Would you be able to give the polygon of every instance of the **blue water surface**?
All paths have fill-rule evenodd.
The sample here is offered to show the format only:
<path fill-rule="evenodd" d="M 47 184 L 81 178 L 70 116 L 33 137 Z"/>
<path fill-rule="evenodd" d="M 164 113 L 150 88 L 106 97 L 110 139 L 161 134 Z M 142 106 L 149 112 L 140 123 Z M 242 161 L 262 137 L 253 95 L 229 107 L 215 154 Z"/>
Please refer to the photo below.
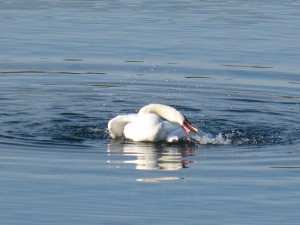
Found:
<path fill-rule="evenodd" d="M 7 225 L 32 224 L 208 224 L 264 224 L 268 225 L 281 224 L 299 224 L 300 179 L 300 78 L 299 74 L 300 24 L 300 1 L 155 1 L 98 1 L 94 0 L 34 1 L 0 1 L 0 174 L 0 222 Z M 168 104 L 183 112 L 190 121 L 211 136 L 173 143 L 135 143 L 128 140 L 112 140 L 107 130 L 107 122 L 117 115 L 137 112 L 142 106 L 153 102 Z"/>

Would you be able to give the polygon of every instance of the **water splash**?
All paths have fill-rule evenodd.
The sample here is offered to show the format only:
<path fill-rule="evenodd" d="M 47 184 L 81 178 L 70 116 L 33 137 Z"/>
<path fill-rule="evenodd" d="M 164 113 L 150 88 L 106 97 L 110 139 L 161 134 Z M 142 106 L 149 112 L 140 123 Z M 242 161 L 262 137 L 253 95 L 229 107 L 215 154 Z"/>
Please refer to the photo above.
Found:
<path fill-rule="evenodd" d="M 242 128 L 226 129 L 222 130 L 224 131 L 213 133 L 208 132 L 206 133 L 201 131 L 198 133 L 181 140 L 179 144 L 183 142 L 188 142 L 195 145 L 270 145 L 297 142 L 300 138 L 300 130 L 292 131 L 283 129 L 260 126 L 259 128 L 251 126 L 246 126 Z M 52 133 L 52 139 L 56 139 L 68 141 L 79 141 L 104 140 L 110 139 L 109 133 L 105 127 L 92 126 L 88 125 L 81 125 L 76 126 L 70 126 L 56 127 Z"/>
<path fill-rule="evenodd" d="M 198 144 L 205 145 L 209 144 L 218 145 L 228 145 L 232 143 L 232 140 L 230 138 L 226 137 L 225 137 L 220 133 L 215 136 L 214 136 L 211 134 L 207 134 L 199 136 L 197 135 L 192 138 L 192 140 Z"/>

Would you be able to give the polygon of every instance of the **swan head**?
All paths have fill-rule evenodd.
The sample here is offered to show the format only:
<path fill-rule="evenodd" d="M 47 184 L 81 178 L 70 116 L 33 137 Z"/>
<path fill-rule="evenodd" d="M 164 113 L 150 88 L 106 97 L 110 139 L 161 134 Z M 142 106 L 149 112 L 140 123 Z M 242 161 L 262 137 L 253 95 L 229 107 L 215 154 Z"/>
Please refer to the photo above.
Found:
<path fill-rule="evenodd" d="M 160 104 L 149 104 L 140 109 L 139 114 L 145 114 L 152 113 L 157 115 L 161 117 L 174 124 L 176 124 L 180 126 L 188 133 L 193 132 L 197 133 L 198 132 L 198 128 L 191 124 L 187 118 L 180 112 L 174 108 L 166 105 Z"/>
<path fill-rule="evenodd" d="M 183 118 L 185 118 L 181 126 L 182 126 L 183 129 L 188 133 L 192 132 L 191 131 L 196 133 L 198 132 L 198 128 L 191 124 L 187 118 L 185 117 Z"/>

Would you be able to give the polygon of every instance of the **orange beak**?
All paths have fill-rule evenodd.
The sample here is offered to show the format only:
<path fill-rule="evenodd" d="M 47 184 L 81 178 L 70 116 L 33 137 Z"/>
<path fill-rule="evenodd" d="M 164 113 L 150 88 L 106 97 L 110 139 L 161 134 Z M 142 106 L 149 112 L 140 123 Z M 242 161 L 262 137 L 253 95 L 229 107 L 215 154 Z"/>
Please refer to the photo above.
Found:
<path fill-rule="evenodd" d="M 186 133 L 190 133 L 191 131 L 196 133 L 198 132 L 198 128 L 194 126 L 185 118 L 185 121 L 184 121 L 182 126 Z"/>

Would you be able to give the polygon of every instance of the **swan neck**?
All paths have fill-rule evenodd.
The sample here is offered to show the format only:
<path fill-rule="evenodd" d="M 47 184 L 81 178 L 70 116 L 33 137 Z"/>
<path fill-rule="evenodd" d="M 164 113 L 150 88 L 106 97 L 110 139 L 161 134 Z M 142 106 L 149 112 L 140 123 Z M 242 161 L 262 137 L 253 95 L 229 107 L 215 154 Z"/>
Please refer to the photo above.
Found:
<path fill-rule="evenodd" d="M 184 116 L 178 111 L 174 108 L 166 105 L 158 104 L 150 104 L 140 109 L 139 113 L 138 113 L 139 115 L 143 114 L 147 114 L 152 113 L 157 115 L 169 121 L 169 122 L 177 124 L 182 125 L 184 121 Z"/>

